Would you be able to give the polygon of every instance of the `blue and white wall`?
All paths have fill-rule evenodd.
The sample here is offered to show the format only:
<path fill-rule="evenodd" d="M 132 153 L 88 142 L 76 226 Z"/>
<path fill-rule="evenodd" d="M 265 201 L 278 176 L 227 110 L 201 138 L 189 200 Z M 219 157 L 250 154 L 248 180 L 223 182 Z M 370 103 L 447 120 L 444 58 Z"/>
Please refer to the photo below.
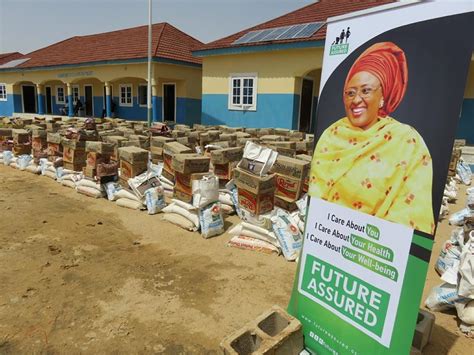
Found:
<path fill-rule="evenodd" d="M 299 113 L 300 107 L 301 79 L 314 69 L 321 68 L 322 48 L 306 48 L 300 49 L 255 52 L 223 55 L 211 55 L 203 57 L 202 124 L 223 124 L 231 126 L 258 127 L 276 127 L 294 129 L 298 128 Z M 248 110 L 237 109 L 228 103 L 231 92 L 231 78 L 236 76 L 254 76 L 256 85 L 256 104 L 255 108 Z M 317 96 L 317 89 L 315 89 L 313 96 Z M 314 85 L 319 84 L 318 77 Z"/>

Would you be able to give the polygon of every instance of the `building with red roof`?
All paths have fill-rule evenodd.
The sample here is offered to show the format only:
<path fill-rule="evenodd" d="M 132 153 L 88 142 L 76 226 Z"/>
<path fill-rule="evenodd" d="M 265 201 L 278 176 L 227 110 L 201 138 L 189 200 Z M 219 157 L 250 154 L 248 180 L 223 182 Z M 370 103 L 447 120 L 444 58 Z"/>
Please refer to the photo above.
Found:
<path fill-rule="evenodd" d="M 202 124 L 225 124 L 231 126 L 258 127 L 278 127 L 311 131 L 314 123 L 326 32 L 326 22 L 328 18 L 393 2 L 393 0 L 336 0 L 321 0 L 271 20 L 201 46 L 194 54 L 203 60 Z"/>
<path fill-rule="evenodd" d="M 9 53 L 0 55 L 0 115 L 11 115 L 15 113 L 58 114 L 91 116 L 100 117 L 104 115 L 130 119 L 144 120 L 147 116 L 147 79 L 148 25 L 110 32 L 83 36 L 75 36 L 27 54 Z M 201 105 L 201 59 L 192 55 L 192 51 L 201 47 L 203 43 L 166 22 L 152 25 L 152 88 L 153 120 L 158 121 L 167 120 L 182 123 L 191 123 L 200 121 Z M 82 110 L 77 108 L 78 99 L 83 104 Z"/>

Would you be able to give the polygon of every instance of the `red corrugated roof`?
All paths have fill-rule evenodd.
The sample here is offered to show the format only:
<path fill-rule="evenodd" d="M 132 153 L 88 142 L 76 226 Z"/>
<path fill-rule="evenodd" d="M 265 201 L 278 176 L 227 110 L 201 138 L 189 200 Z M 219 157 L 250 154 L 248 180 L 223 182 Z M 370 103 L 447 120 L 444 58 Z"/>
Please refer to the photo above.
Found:
<path fill-rule="evenodd" d="M 148 54 L 148 25 L 138 27 L 85 36 L 76 36 L 29 53 L 23 56 L 30 59 L 16 68 L 25 68 L 71 64 L 77 64 L 93 62 L 142 58 L 146 58 Z M 202 60 L 192 56 L 192 51 L 197 49 L 203 43 L 167 23 L 152 24 L 152 56 L 157 57 L 200 64 Z"/>
<path fill-rule="evenodd" d="M 0 65 L 7 63 L 11 61 L 19 58 L 23 56 L 23 54 L 19 52 L 11 52 L 9 53 L 0 53 Z"/>
<path fill-rule="evenodd" d="M 232 43 L 247 33 L 251 31 L 266 29 L 312 22 L 325 22 L 328 18 L 385 4 L 395 2 L 394 0 L 321 0 L 320 1 L 306 6 L 266 22 L 212 42 L 200 47 L 199 50 L 204 50 L 233 47 L 254 46 L 263 45 L 273 43 L 282 43 L 308 41 L 321 40 L 325 39 L 326 33 L 326 24 L 310 38 L 270 41 L 254 43 L 232 45 Z"/>

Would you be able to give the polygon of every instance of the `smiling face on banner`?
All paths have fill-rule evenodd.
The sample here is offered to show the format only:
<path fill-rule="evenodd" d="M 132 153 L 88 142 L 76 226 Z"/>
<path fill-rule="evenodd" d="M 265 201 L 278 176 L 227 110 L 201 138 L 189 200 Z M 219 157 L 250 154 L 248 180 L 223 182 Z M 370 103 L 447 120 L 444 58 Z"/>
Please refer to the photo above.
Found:
<path fill-rule="evenodd" d="M 370 127 L 377 121 L 379 108 L 383 106 L 383 98 L 380 81 L 373 75 L 368 72 L 362 71 L 354 75 L 347 84 L 344 91 L 344 103 L 346 114 L 353 126 L 362 128 L 364 130 Z"/>

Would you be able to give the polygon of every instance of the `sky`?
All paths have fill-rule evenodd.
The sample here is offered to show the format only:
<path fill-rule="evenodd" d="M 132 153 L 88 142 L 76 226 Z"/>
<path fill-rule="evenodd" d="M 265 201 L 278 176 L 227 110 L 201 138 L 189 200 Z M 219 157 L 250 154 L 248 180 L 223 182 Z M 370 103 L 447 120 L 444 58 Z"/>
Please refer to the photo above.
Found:
<path fill-rule="evenodd" d="M 0 53 L 16 52 L 27 53 L 73 36 L 93 34 L 148 24 L 148 0 L 0 0 Z M 314 2 L 316 0 L 153 0 L 152 23 L 167 22 L 205 43 L 218 39 L 279 16 Z"/>

